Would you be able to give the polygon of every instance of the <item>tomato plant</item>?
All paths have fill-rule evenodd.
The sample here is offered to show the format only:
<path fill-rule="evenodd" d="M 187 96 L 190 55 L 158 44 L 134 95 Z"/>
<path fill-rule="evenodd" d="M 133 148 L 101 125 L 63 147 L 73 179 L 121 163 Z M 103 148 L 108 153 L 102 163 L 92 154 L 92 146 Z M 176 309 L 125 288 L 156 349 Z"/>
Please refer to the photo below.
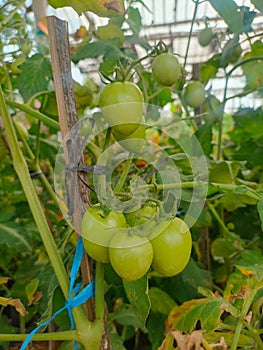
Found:
<path fill-rule="evenodd" d="M 126 227 L 127 225 L 124 215 L 120 212 L 111 211 L 107 216 L 102 209 L 94 207 L 89 207 L 85 213 L 82 220 L 82 226 L 81 233 L 84 240 L 84 245 L 87 252 L 92 258 L 96 260 L 104 263 L 109 262 L 109 255 L 108 248 L 111 240 L 117 229 Z"/>
<path fill-rule="evenodd" d="M 157 56 L 153 59 L 152 66 L 152 73 L 154 77 L 155 80 L 159 83 L 165 86 L 170 86 L 174 84 L 179 80 L 181 72 L 181 67 L 178 60 L 176 56 L 175 56 L 170 53 L 161 53 L 161 54 Z"/>
<path fill-rule="evenodd" d="M 0 348 L 19 347 L 26 336 L 43 318 L 52 319 L 52 325 L 32 340 L 57 341 L 61 349 L 74 347 L 73 342 L 81 342 L 83 349 L 158 350 L 193 347 L 229 349 L 233 350 L 262 349 L 262 296 L 263 284 L 262 233 L 263 211 L 262 179 L 263 129 L 262 104 L 263 61 L 262 4 L 256 0 L 246 1 L 246 6 L 241 6 L 238 0 L 211 0 L 206 2 L 206 8 L 213 7 L 216 18 L 206 16 L 198 19 L 200 1 L 188 1 L 194 8 L 192 20 L 160 26 L 145 26 L 144 13 L 148 11 L 141 1 L 126 1 L 124 10 L 122 1 L 90 1 L 88 6 L 75 1 L 50 0 L 49 4 L 58 7 L 69 4 L 80 14 L 82 10 L 94 10 L 97 14 L 110 17 L 97 22 L 88 15 L 75 32 L 62 36 L 64 24 L 59 21 L 59 30 L 49 29 L 49 41 L 45 20 L 53 29 L 55 17 L 39 20 L 39 11 L 44 1 L 5 1 L 1 2 L 0 75 L 0 158 L 0 291 L 1 295 Z M 72 310 L 74 330 L 66 312 L 57 313 L 62 307 L 70 308 L 95 281 L 95 297 Z M 81 233 L 86 251 L 76 278 L 76 289 L 72 284 L 72 266 L 78 251 Z M 71 84 L 70 59 L 74 62 L 74 75 L 78 81 Z M 175 38 L 173 30 L 181 30 L 181 23 L 186 29 Z M 162 26 L 162 39 L 158 41 L 157 32 Z M 160 6 L 156 3 L 151 15 L 155 21 L 155 10 Z M 69 284 L 75 291 L 69 296 Z"/>
<path fill-rule="evenodd" d="M 152 246 L 148 239 L 146 238 L 135 235 L 129 236 L 128 233 L 119 232 L 114 235 L 110 243 L 109 253 L 111 265 L 120 277 L 129 282 L 135 281 L 143 277 L 148 271 L 151 265 L 153 257 L 153 251 Z"/>
<path fill-rule="evenodd" d="M 179 218 L 174 218 L 172 222 L 168 224 L 166 228 L 154 237 L 151 242 L 153 249 L 153 260 L 152 267 L 163 276 L 173 276 L 178 274 L 184 269 L 188 262 L 191 254 L 192 246 L 192 241 L 191 234 L 187 226 L 184 221 Z M 152 235 L 155 236 L 155 232 L 153 229 Z"/>
<path fill-rule="evenodd" d="M 143 95 L 138 86 L 130 82 L 114 82 L 105 86 L 103 90 L 100 95 L 100 104 L 102 108 L 103 114 L 105 119 L 115 131 L 121 134 L 128 135 L 134 132 L 138 127 L 142 119 L 143 114 L 144 110 L 143 101 Z"/>

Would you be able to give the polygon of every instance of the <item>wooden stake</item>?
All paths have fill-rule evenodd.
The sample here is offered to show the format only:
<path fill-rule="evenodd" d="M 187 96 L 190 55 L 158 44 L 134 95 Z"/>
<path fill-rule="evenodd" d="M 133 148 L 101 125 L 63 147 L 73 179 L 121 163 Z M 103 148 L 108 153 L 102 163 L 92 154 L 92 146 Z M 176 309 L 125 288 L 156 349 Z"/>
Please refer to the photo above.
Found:
<path fill-rule="evenodd" d="M 50 47 L 51 61 L 58 108 L 59 120 L 61 131 L 63 141 L 67 140 L 68 133 L 78 122 L 78 118 L 72 77 L 71 72 L 71 67 L 70 50 L 68 34 L 68 26 L 66 21 L 63 21 L 54 16 L 49 16 L 47 19 Z M 81 222 L 84 211 L 86 210 L 89 196 L 89 189 L 83 184 L 87 181 L 85 173 L 75 174 L 77 176 L 73 192 L 74 203 L 73 204 L 73 221 L 76 232 L 80 235 L 81 229 Z M 94 276 L 94 263 L 85 253 L 81 266 L 81 272 L 84 285 L 89 284 Z M 94 297 L 86 303 L 86 307 L 89 320 L 93 321 L 95 317 Z M 63 145 L 66 164 L 69 162 L 69 157 L 66 141 Z M 73 148 L 79 150 L 76 146 L 80 145 L 81 139 L 79 136 L 74 142 Z M 79 165 L 84 164 L 83 154 L 79 160 Z M 86 181 L 83 183 L 79 177 Z"/>

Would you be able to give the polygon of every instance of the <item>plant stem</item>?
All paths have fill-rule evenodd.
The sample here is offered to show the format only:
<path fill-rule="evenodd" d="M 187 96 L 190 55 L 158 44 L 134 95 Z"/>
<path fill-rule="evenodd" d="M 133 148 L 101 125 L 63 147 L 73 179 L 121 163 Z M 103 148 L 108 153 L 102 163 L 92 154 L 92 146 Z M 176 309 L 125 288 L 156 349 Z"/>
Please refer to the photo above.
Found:
<path fill-rule="evenodd" d="M 35 189 L 30 176 L 26 162 L 19 147 L 14 127 L 6 105 L 1 87 L 0 88 L 0 110 L 5 126 L 7 137 L 9 144 L 14 166 L 21 183 L 29 204 L 32 213 L 46 249 L 49 255 L 50 260 L 55 272 L 65 297 L 67 298 L 68 288 L 68 279 L 67 274 L 60 256 L 59 256 L 55 242 L 51 233 L 44 214 Z"/>
<path fill-rule="evenodd" d="M 20 103 L 8 100 L 6 100 L 5 103 L 11 107 L 16 108 L 27 113 L 33 117 L 41 121 L 45 124 L 50 127 L 52 127 L 58 130 L 60 129 L 59 123 L 56 121 L 48 117 L 44 114 L 40 112 L 39 111 Z"/>
<path fill-rule="evenodd" d="M 76 330 L 72 331 L 59 332 L 51 333 L 39 333 L 34 335 L 32 339 L 34 340 L 32 341 L 46 341 L 51 340 L 55 341 L 62 340 L 77 340 L 78 336 L 78 334 Z M 0 342 L 9 341 L 24 341 L 28 335 L 29 334 L 0 334 Z"/>
<path fill-rule="evenodd" d="M 186 66 L 187 62 L 188 55 L 190 46 L 191 38 L 193 30 L 193 26 L 195 21 L 196 16 L 199 3 L 199 0 L 196 0 L 195 3 L 194 13 L 192 17 L 190 31 L 188 37 L 187 45 L 186 50 L 184 61 L 184 67 Z"/>
<path fill-rule="evenodd" d="M 95 304 L 96 318 L 99 320 L 103 320 L 104 316 L 104 264 L 100 262 L 96 262 L 96 266 L 95 285 Z"/>
<path fill-rule="evenodd" d="M 230 350 L 236 350 L 238 345 L 239 338 L 242 330 L 244 320 L 246 316 L 253 301 L 255 296 L 259 290 L 259 289 L 263 288 L 263 282 L 256 284 L 256 285 L 252 291 L 248 294 L 247 298 L 244 299 L 244 303 L 239 317 L 237 323 L 235 331 L 230 348 Z"/>
<path fill-rule="evenodd" d="M 259 333 L 258 330 L 254 329 L 249 323 L 245 322 L 244 325 L 248 330 L 248 335 L 252 337 L 253 337 L 253 338 L 257 344 L 258 348 L 258 349 L 263 350 L 263 343 Z"/>
<path fill-rule="evenodd" d="M 68 291 L 69 285 L 68 276 L 57 248 L 52 234 L 49 227 L 44 213 L 28 170 L 28 168 L 19 146 L 11 116 L 8 111 L 1 86 L 0 88 L 0 112 L 3 119 L 13 161 L 14 168 L 19 178 L 25 194 L 34 219 L 53 268 L 63 293 L 66 299 L 68 298 Z M 79 307 L 72 310 L 76 323 L 77 330 L 79 333 L 81 340 L 85 347 L 85 350 L 97 350 L 99 347 L 102 331 L 102 327 L 103 323 L 99 322 L 89 323 L 82 307 Z M 12 340 L 14 339 L 12 334 Z"/>
<path fill-rule="evenodd" d="M 216 219 L 218 223 L 223 230 L 223 233 L 225 237 L 225 234 L 229 235 L 231 234 L 227 227 L 225 225 L 219 214 L 217 212 L 213 205 L 211 203 L 207 202 L 207 205 L 209 209 L 212 213 Z"/>
<path fill-rule="evenodd" d="M 126 178 L 132 161 L 132 157 L 131 157 L 126 161 L 125 166 L 125 167 L 117 184 L 114 190 L 114 192 L 119 192 L 123 186 Z"/>

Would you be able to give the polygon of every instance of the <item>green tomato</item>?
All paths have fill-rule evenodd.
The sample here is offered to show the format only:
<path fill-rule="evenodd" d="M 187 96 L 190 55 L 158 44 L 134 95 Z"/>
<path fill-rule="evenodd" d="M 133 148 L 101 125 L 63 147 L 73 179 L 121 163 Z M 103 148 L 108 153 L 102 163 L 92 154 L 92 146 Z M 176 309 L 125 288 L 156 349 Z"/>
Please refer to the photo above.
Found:
<path fill-rule="evenodd" d="M 225 67 L 230 63 L 236 63 L 242 53 L 242 49 L 240 45 L 238 37 L 234 37 L 227 42 L 224 47 L 222 53 L 220 60 L 220 64 L 224 67 Z"/>
<path fill-rule="evenodd" d="M 111 264 L 113 268 L 120 277 L 129 282 L 137 280 L 145 275 L 148 271 L 151 265 L 153 257 L 153 249 L 151 244 L 147 238 L 134 235 L 132 236 L 122 232 L 117 232 L 113 237 L 110 243 L 109 254 Z"/>
<path fill-rule="evenodd" d="M 186 104 L 191 107 L 196 108 L 200 106 L 205 100 L 205 91 L 204 87 L 202 83 L 198 81 L 193 81 L 189 83 L 188 84 L 185 88 L 183 94 L 183 98 Z"/>
<path fill-rule="evenodd" d="M 184 269 L 188 262 L 191 254 L 192 242 L 191 235 L 188 227 L 184 221 L 176 217 L 166 227 L 163 231 L 157 235 L 155 234 L 154 229 L 151 235 L 154 237 L 151 241 L 153 249 L 153 261 L 152 266 L 156 271 L 162 275 L 167 277 L 176 275 Z M 156 229 L 159 230 L 158 226 Z"/>
<path fill-rule="evenodd" d="M 142 225 L 150 221 L 157 213 L 157 206 L 147 205 L 145 205 L 145 206 L 136 210 L 131 212 L 125 213 L 126 220 L 129 225 L 133 227 L 135 226 Z"/>
<path fill-rule="evenodd" d="M 124 135 L 120 133 L 113 128 L 113 134 L 115 138 L 123 148 L 127 150 L 132 153 L 134 153 L 139 152 L 142 148 L 144 144 L 145 140 L 145 129 L 146 129 L 144 124 L 139 124 L 139 125 L 135 131 L 129 135 Z"/>
<path fill-rule="evenodd" d="M 205 112 L 204 119 L 208 121 L 211 120 L 214 122 L 218 122 L 222 117 L 222 112 L 221 103 L 215 96 L 211 95 L 209 95 L 206 99 L 202 107 L 203 108 L 203 112 L 204 114 Z"/>
<path fill-rule="evenodd" d="M 141 123 L 144 111 L 144 104 L 143 95 L 141 91 L 138 86 L 131 82 L 114 82 L 105 86 L 100 95 L 100 104 L 105 119 L 109 124 L 115 131 L 124 135 L 128 135 L 132 133 L 137 129 L 139 124 Z"/>
<path fill-rule="evenodd" d="M 109 262 L 109 251 L 108 247 L 113 236 L 119 228 L 123 228 L 127 227 L 125 216 L 120 212 L 115 211 L 111 211 L 106 217 L 103 210 L 95 207 L 89 207 L 85 213 L 82 219 L 81 233 L 82 235 L 85 249 L 89 256 L 98 261 L 105 263 Z"/>
<path fill-rule="evenodd" d="M 171 86 L 177 82 L 179 80 L 181 72 L 181 68 L 178 59 L 173 55 L 169 53 L 162 53 L 154 58 L 152 64 L 152 73 L 155 80 L 159 83 L 165 86 Z"/>
<path fill-rule="evenodd" d="M 199 32 L 198 37 L 198 43 L 203 47 L 209 45 L 213 38 L 214 34 L 212 29 L 208 27 L 206 27 Z"/>

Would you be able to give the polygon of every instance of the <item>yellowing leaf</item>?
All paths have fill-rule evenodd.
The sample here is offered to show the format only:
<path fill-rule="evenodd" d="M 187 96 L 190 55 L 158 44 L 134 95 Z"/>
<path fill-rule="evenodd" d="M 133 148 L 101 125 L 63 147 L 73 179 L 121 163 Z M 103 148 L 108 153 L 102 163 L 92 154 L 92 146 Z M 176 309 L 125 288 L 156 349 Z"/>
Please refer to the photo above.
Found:
<path fill-rule="evenodd" d="M 167 320 L 167 330 L 179 330 L 185 332 L 190 332 L 194 330 L 198 321 L 200 322 L 202 329 L 207 330 L 212 330 L 216 329 L 221 322 L 220 315 L 225 311 L 235 316 L 239 315 L 238 314 L 238 310 L 230 303 L 226 300 L 220 297 L 214 297 L 210 298 L 194 299 L 186 302 L 179 306 L 174 307 L 169 316 Z"/>
<path fill-rule="evenodd" d="M 10 279 L 11 278 L 5 277 L 0 277 L 0 286 L 2 284 L 6 284 Z"/>
<path fill-rule="evenodd" d="M 91 0 L 87 1 L 77 0 L 49 0 L 49 4 L 55 8 L 69 6 L 76 10 L 80 14 L 83 12 L 90 11 L 101 17 L 110 17 L 119 16 L 124 14 L 124 4 L 123 0 Z"/>
<path fill-rule="evenodd" d="M 0 305 L 4 306 L 5 307 L 9 305 L 15 307 L 16 311 L 21 315 L 24 317 L 27 315 L 27 312 L 25 308 L 20 299 L 16 299 L 0 297 Z"/>

